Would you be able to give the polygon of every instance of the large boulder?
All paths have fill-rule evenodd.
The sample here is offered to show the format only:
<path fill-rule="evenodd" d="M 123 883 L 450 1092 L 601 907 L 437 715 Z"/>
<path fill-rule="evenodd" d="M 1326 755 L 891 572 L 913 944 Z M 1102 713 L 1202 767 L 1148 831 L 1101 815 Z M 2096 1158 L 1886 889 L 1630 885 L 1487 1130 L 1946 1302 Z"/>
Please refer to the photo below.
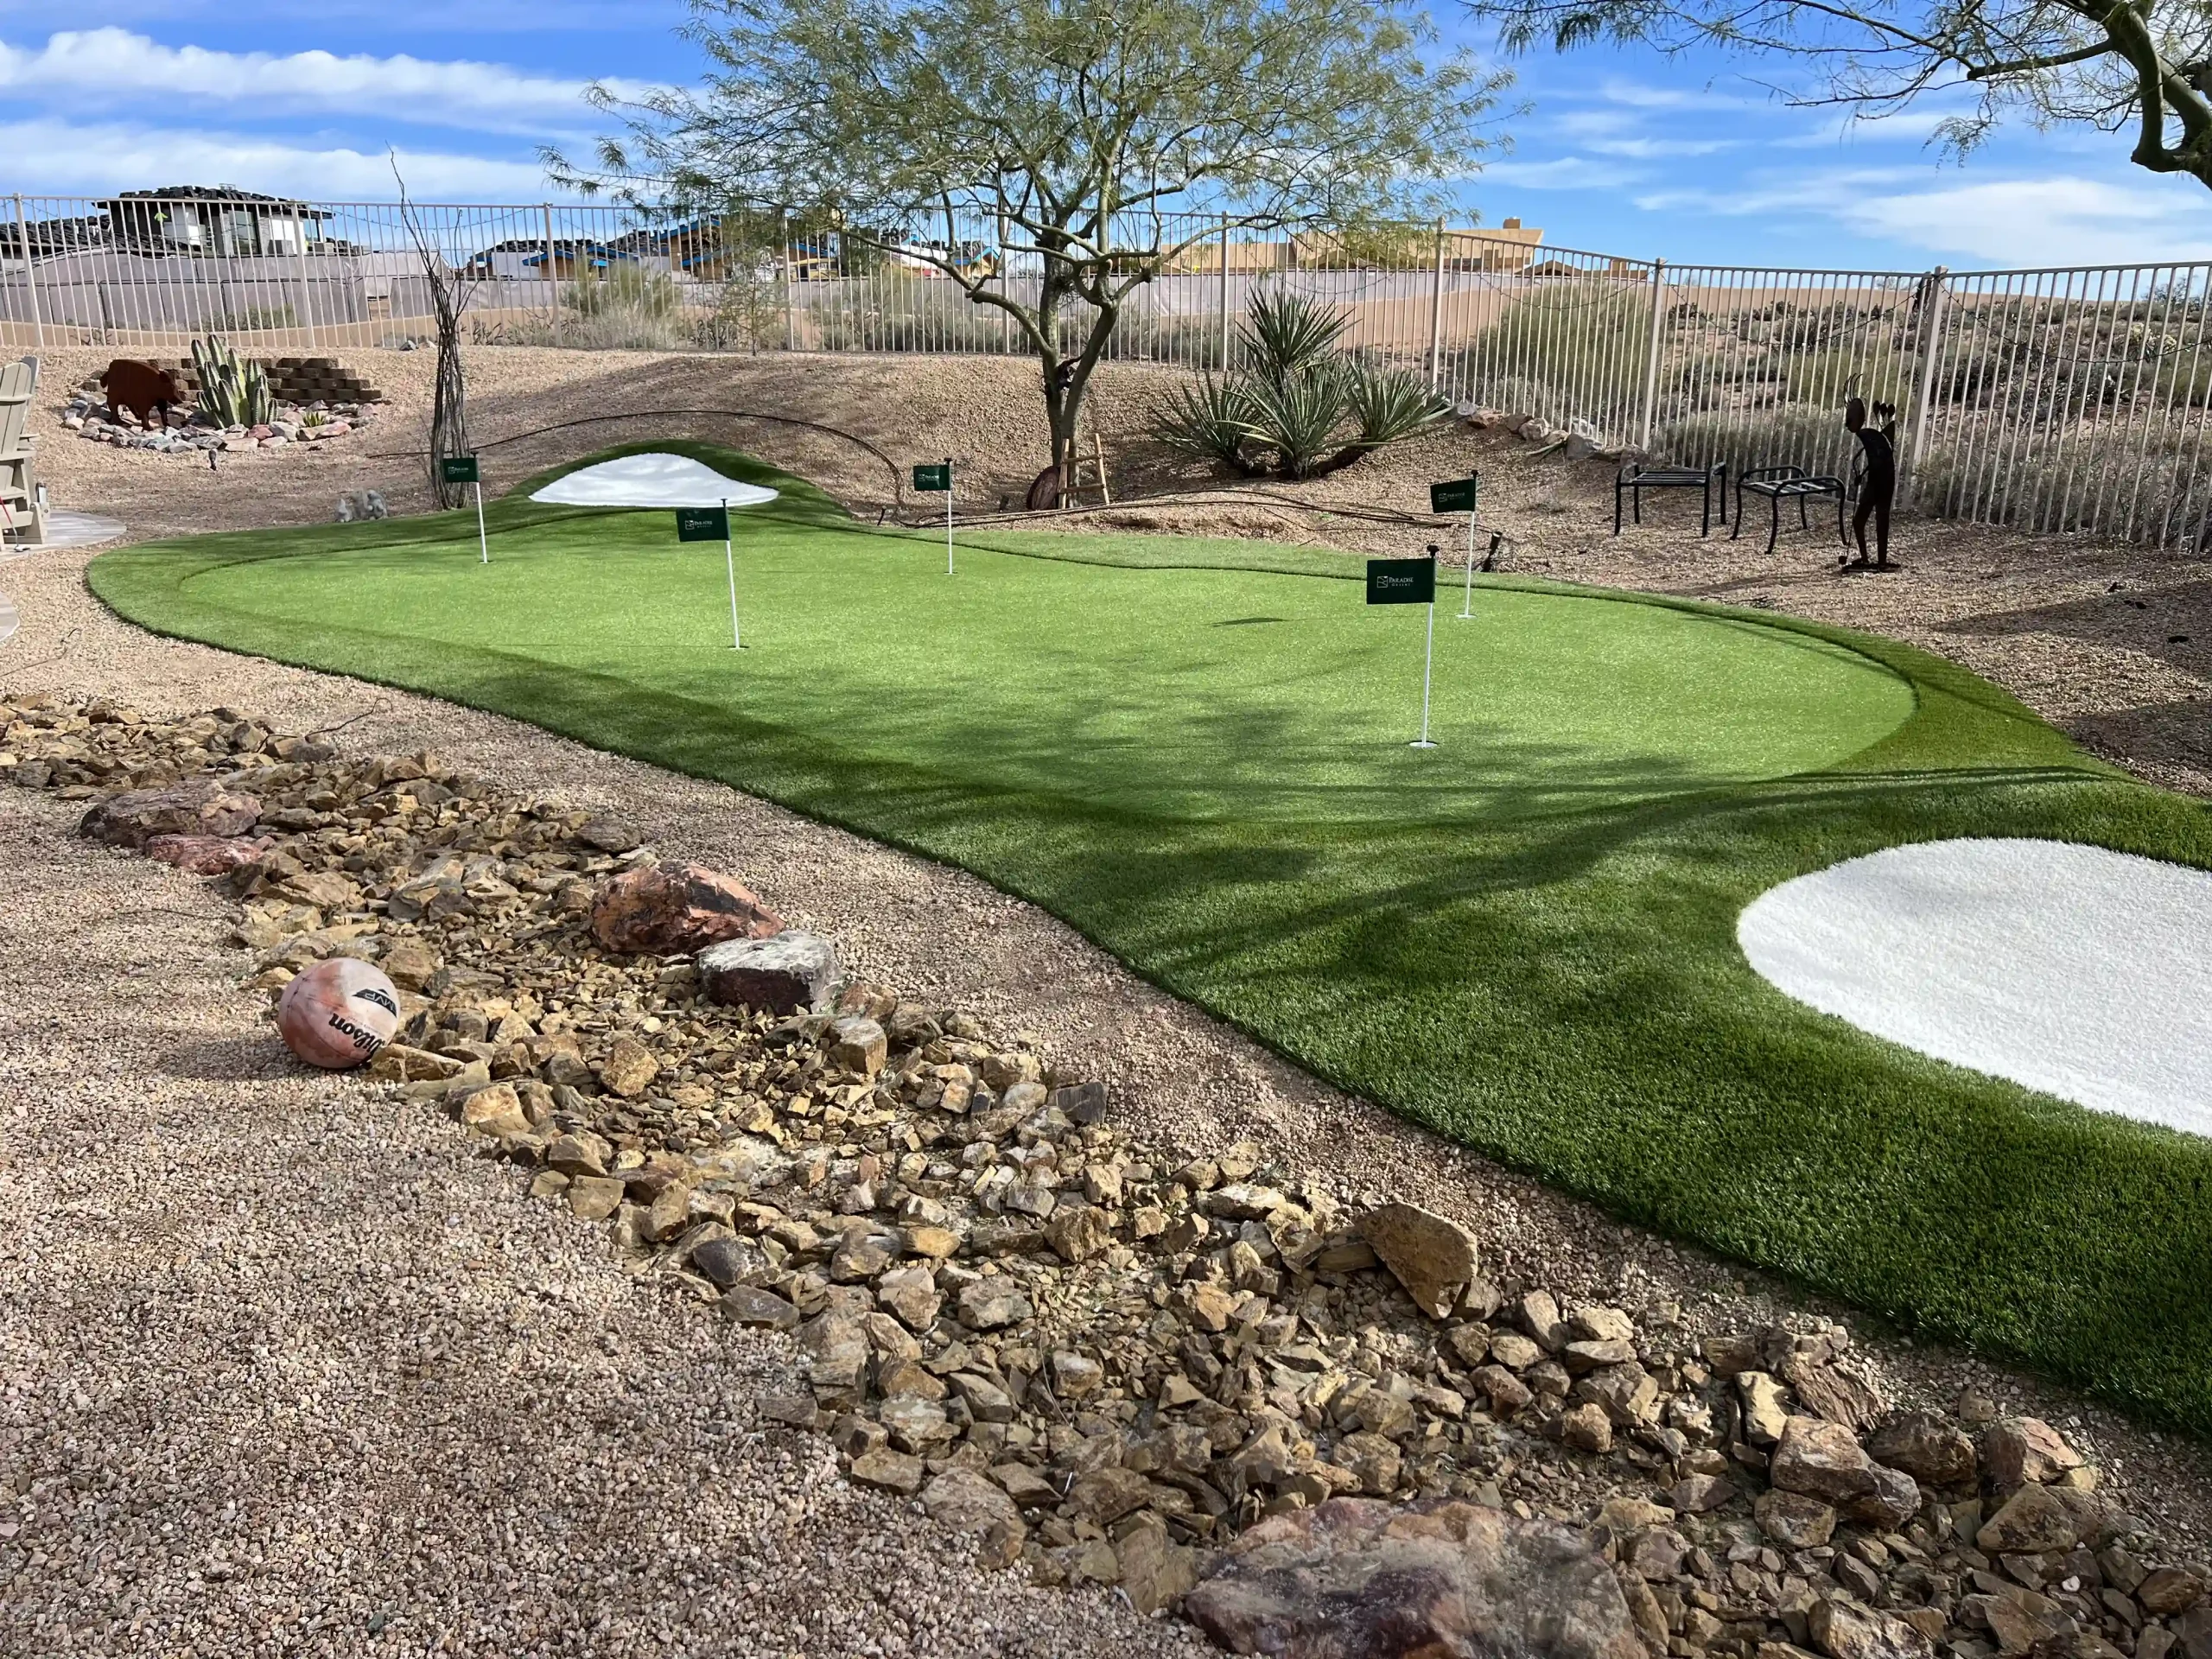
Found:
<path fill-rule="evenodd" d="M 255 796 L 226 791 L 212 780 L 202 779 L 162 788 L 124 791 L 91 807 L 79 824 L 79 834 L 110 844 L 141 849 L 154 837 L 174 836 L 232 837 L 243 836 L 260 820 L 261 804 Z"/>
<path fill-rule="evenodd" d="M 1552 1522 L 1521 1522 L 1503 1511 L 1452 1499 L 1399 1506 L 1372 1499 L 1338 1498 L 1269 1517 L 1241 1535 L 1185 1601 L 1185 1613 L 1216 1642 L 1233 1653 L 1278 1655 L 1279 1659 L 1398 1659 L 1402 1656 L 1512 1654 L 1518 1659 L 1645 1659 L 1646 1653 L 1618 1581 L 1579 1533 Z"/>
<path fill-rule="evenodd" d="M 726 940 L 767 938 L 783 931 L 784 923 L 757 895 L 728 875 L 700 865 L 675 861 L 624 871 L 609 880 L 594 898 L 591 919 L 594 935 L 604 948 L 615 952 L 662 955 L 689 953 Z"/>
<path fill-rule="evenodd" d="M 190 834 L 163 834 L 149 836 L 142 849 L 149 858 L 174 866 L 188 874 L 204 876 L 226 875 L 258 860 L 276 844 L 271 837 L 247 837 Z"/>
<path fill-rule="evenodd" d="M 785 1014 L 808 1012 L 825 1002 L 839 975 L 837 954 L 832 941 L 804 931 L 786 931 L 765 938 L 730 940 L 700 951 L 696 962 L 703 992 L 710 1002 Z"/>

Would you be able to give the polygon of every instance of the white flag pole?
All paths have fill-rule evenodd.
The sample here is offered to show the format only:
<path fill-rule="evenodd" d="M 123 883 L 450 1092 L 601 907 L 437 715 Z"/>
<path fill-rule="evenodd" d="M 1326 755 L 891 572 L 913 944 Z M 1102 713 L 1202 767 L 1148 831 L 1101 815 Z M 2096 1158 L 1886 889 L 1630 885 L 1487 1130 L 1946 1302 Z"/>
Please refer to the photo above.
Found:
<path fill-rule="evenodd" d="M 1425 654 L 1422 723 L 1421 738 L 1408 747 L 1425 749 L 1438 747 L 1429 739 L 1430 705 L 1433 664 L 1434 603 L 1433 598 L 1427 605 L 1427 640 Z"/>
<path fill-rule="evenodd" d="M 734 582 L 734 550 L 729 535 L 728 501 L 725 497 L 721 504 L 726 534 L 725 542 L 726 562 L 733 632 L 733 650 L 742 650 L 737 598 Z"/>
<path fill-rule="evenodd" d="M 1463 610 L 1459 620 L 1473 620 L 1471 614 L 1471 577 L 1473 572 L 1477 522 L 1477 509 L 1471 503 L 1469 507 L 1468 532 Z"/>
<path fill-rule="evenodd" d="M 944 460 L 944 478 L 947 498 L 946 524 L 947 570 L 948 575 L 954 575 L 954 525 L 953 522 L 952 461 L 949 457 Z"/>
<path fill-rule="evenodd" d="M 479 519 L 480 563 L 488 566 L 488 540 L 486 530 L 480 480 L 473 482 L 473 487 L 477 516 Z"/>

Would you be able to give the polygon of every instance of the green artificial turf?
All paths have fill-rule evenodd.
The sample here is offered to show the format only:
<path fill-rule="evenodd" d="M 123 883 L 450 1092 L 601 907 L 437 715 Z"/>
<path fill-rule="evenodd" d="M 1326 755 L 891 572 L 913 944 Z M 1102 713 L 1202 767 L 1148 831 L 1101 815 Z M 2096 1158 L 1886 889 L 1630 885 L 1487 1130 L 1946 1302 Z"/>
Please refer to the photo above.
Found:
<path fill-rule="evenodd" d="M 664 443 L 785 493 L 772 505 L 733 512 L 747 651 L 731 652 L 721 544 L 677 543 L 671 514 L 536 506 L 523 486 L 491 507 L 493 564 L 478 565 L 474 515 L 216 536 L 118 550 L 91 567 L 94 590 L 122 615 L 161 632 L 440 694 L 756 794 L 958 863 L 1057 912 L 1155 982 L 1212 1008 L 1322 1076 L 1630 1217 L 1796 1276 L 1885 1315 L 2043 1367 L 2157 1417 L 2212 1430 L 2212 1142 L 2081 1109 L 1887 1045 L 1783 998 L 1744 963 L 1732 929 L 1745 903 L 1789 877 L 1900 842 L 1974 835 L 2055 836 L 2212 867 L 2212 823 L 2202 804 L 2133 783 L 2085 757 L 2006 695 L 1948 663 L 1894 643 L 1772 616 L 1504 580 L 1478 582 L 1470 622 L 1448 589 L 1436 610 L 1435 750 L 1418 751 L 1423 610 L 1364 606 L 1356 561 L 1265 544 L 1001 532 L 967 536 L 948 578 L 940 539 L 856 525 L 807 484 L 709 446 Z"/>

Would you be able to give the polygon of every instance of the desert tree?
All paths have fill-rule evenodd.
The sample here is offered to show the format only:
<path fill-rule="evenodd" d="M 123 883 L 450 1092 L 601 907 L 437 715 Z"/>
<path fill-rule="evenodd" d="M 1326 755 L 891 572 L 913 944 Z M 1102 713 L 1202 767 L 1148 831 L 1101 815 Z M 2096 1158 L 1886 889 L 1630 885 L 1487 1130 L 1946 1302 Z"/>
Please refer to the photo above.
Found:
<path fill-rule="evenodd" d="M 391 162 L 398 189 L 400 218 L 417 255 L 437 328 L 437 353 L 426 458 L 433 498 L 440 510 L 451 510 L 463 505 L 467 498 L 465 487 L 445 480 L 442 461 L 471 453 L 467 425 L 465 373 L 461 348 L 461 318 L 467 307 L 473 285 L 463 271 L 449 263 L 410 198 L 395 156 Z"/>
<path fill-rule="evenodd" d="M 1085 390 L 1130 296 L 1213 236 L 1313 224 L 1350 226 L 1433 209 L 1445 184 L 1477 167 L 1501 78 L 1440 47 L 1427 14 L 1406 0 L 696 0 L 685 34 L 706 55 L 703 82 L 631 103 L 598 98 L 624 127 L 583 167 L 547 152 L 555 178 L 658 213 L 698 213 L 767 202 L 838 226 L 843 243 L 931 268 L 976 306 L 1004 313 L 1039 365 L 1054 464 L 1068 477 Z M 979 257 L 977 226 L 1025 267 L 1018 286 L 997 254 Z"/>
<path fill-rule="evenodd" d="M 1507 48 L 1522 51 L 1547 41 L 1562 50 L 1597 41 L 1647 43 L 1675 54 L 1707 47 L 1784 64 L 1783 97 L 1795 105 L 1839 106 L 1865 118 L 1890 115 L 1930 97 L 1955 105 L 1934 129 L 1943 149 L 1963 156 L 2010 116 L 2046 129 L 2073 125 L 2134 135 L 2132 162 L 2152 172 L 2185 174 L 2212 188 L 2212 10 L 2201 0 L 1465 0 L 1471 10 L 1496 22 Z"/>

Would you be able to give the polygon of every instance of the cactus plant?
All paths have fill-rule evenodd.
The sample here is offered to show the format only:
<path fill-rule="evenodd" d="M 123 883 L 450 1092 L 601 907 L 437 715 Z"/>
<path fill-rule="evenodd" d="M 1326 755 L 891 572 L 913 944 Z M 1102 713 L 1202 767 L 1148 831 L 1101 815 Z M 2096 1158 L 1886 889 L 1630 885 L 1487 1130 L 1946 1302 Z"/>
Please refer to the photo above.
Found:
<path fill-rule="evenodd" d="M 199 415 L 219 427 L 251 426 L 264 423 L 273 416 L 275 402 L 262 364 L 250 360 L 241 363 L 219 335 L 193 342 L 192 353 L 200 380 Z"/>

